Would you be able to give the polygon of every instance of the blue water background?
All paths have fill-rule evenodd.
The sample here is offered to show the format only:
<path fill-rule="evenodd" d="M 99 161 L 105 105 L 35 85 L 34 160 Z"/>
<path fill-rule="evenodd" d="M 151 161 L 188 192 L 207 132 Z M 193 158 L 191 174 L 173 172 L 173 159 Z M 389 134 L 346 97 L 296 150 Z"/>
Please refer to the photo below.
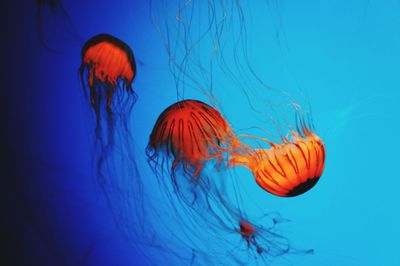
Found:
<path fill-rule="evenodd" d="M 325 142 L 327 154 L 325 171 L 316 187 L 304 195 L 289 199 L 275 197 L 265 192 L 256 185 L 250 172 L 240 168 L 240 175 L 250 192 L 246 208 L 255 213 L 261 207 L 267 211 L 277 211 L 292 222 L 283 225 L 282 230 L 296 246 L 315 249 L 315 254 L 290 258 L 278 261 L 278 265 L 400 265 L 398 243 L 400 218 L 398 207 L 400 200 L 398 163 L 400 146 L 398 142 L 400 86 L 400 3 L 396 1 L 364 1 L 280 1 L 277 6 L 273 0 L 268 6 L 266 1 L 242 1 L 242 7 L 249 16 L 247 22 L 251 64 L 269 84 L 298 98 L 300 103 L 306 102 L 312 107 L 314 124 L 318 133 Z M 67 265 L 75 265 L 86 252 L 90 252 L 85 265 L 140 265 L 126 240 L 121 236 L 92 176 L 91 126 L 88 122 L 88 107 L 82 93 L 77 73 L 80 62 L 80 43 L 72 41 L 65 43 L 66 51 L 60 54 L 49 52 L 40 45 L 35 25 L 34 6 L 33 0 L 21 14 L 23 18 L 20 29 L 37 67 L 26 70 L 35 73 L 32 81 L 16 81 L 32 86 L 32 91 L 21 99 L 21 108 L 28 113 L 33 128 L 21 154 L 40 163 L 35 165 L 43 171 L 43 175 L 26 184 L 26 200 L 35 199 L 35 203 L 42 207 L 34 215 L 40 228 L 46 232 L 46 242 L 31 238 L 33 249 L 51 264 L 55 257 L 64 257 Z M 145 161 L 144 151 L 153 125 L 159 114 L 176 100 L 175 86 L 167 65 L 168 59 L 159 36 L 149 18 L 149 4 L 145 1 L 65 1 L 64 6 L 83 41 L 101 32 L 112 34 L 122 39 L 131 46 L 140 64 L 134 88 L 139 98 L 133 110 L 130 123 L 137 150 L 139 169 L 147 179 L 154 179 Z M 224 85 L 224 79 L 218 81 L 219 88 L 216 93 L 226 115 L 236 131 L 250 126 L 267 127 L 272 124 L 257 120 L 257 114 L 243 100 L 243 91 L 233 86 Z M 184 96 L 205 100 L 204 95 L 189 89 Z M 252 211 L 252 202 L 257 202 L 258 206 Z M 180 229 L 178 223 L 171 228 Z"/>

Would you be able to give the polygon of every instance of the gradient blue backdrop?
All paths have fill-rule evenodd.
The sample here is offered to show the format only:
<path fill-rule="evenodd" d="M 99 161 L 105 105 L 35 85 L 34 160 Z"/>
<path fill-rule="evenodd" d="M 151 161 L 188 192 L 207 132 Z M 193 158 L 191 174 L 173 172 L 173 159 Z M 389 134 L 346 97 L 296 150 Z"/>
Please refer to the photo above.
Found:
<path fill-rule="evenodd" d="M 272 86 L 290 91 L 301 88 L 312 107 L 317 131 L 325 141 L 327 152 L 325 172 L 316 187 L 308 193 L 292 199 L 276 198 L 264 192 L 254 184 L 250 173 L 243 171 L 243 177 L 254 192 L 250 197 L 267 211 L 277 211 L 292 221 L 283 227 L 289 237 L 298 246 L 316 249 L 314 255 L 295 257 L 279 261 L 279 265 L 400 265 L 398 246 L 400 217 L 398 205 L 400 201 L 398 164 L 400 145 L 398 141 L 400 86 L 400 3 L 396 1 L 361 0 L 357 1 L 281 1 L 268 7 L 267 1 L 242 1 L 243 9 L 249 9 L 254 15 L 249 21 L 249 40 L 253 66 Z M 16 212 L 28 235 L 27 242 L 38 260 L 55 265 L 85 265 L 141 265 L 135 259 L 130 246 L 120 234 L 91 176 L 91 129 L 87 122 L 87 111 L 77 74 L 80 61 L 80 41 L 66 40 L 64 53 L 52 53 L 43 48 L 39 41 L 35 21 L 35 4 L 33 0 L 20 9 L 14 20 L 21 50 L 13 53 L 21 53 L 34 62 L 31 69 L 25 69 L 23 62 L 16 67 L 16 73 L 29 72 L 26 78 L 15 74 L 15 82 L 28 90 L 15 102 L 26 117 L 27 137 L 17 140 L 20 155 L 28 162 L 20 167 L 27 172 L 41 172 L 36 178 L 29 178 L 21 185 L 23 201 L 16 203 Z M 101 1 L 64 1 L 64 6 L 83 41 L 98 33 L 110 33 L 122 39 L 131 46 L 140 64 L 134 88 L 139 98 L 133 110 L 130 124 L 139 153 L 143 152 L 139 167 L 147 178 L 153 178 L 144 159 L 144 151 L 153 125 L 160 112 L 176 100 L 175 87 L 167 66 L 168 60 L 159 37 L 149 19 L 148 1 Z M 231 123 L 238 129 L 247 127 L 255 113 L 247 106 L 239 107 L 243 96 L 236 88 L 224 89 L 217 94 Z M 187 92 L 187 97 L 198 97 L 196 93 Z M 22 222 L 28 216 L 31 222 Z"/>

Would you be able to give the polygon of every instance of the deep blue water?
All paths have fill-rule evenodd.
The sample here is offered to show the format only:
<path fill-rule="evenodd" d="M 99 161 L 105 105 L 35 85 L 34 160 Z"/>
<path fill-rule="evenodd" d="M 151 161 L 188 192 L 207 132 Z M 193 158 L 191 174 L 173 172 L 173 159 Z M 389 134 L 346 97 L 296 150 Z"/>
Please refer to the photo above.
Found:
<path fill-rule="evenodd" d="M 267 99 L 280 105 L 277 112 L 282 125 L 285 118 L 293 119 L 283 92 L 290 95 L 307 110 L 311 108 L 316 131 L 325 142 L 327 154 L 325 170 L 318 184 L 308 192 L 296 198 L 279 198 L 267 193 L 256 185 L 250 172 L 245 169 L 238 169 L 245 198 L 243 202 L 248 213 L 255 216 L 265 212 L 277 212 L 290 221 L 281 225 L 280 230 L 296 247 L 315 250 L 314 255 L 284 256 L 272 261 L 270 265 L 400 265 L 398 243 L 400 218 L 398 210 L 399 201 L 398 143 L 400 86 L 400 2 L 364 0 L 354 1 L 241 1 L 247 32 L 248 59 L 251 65 L 263 80 L 274 88 L 274 92 L 260 88 L 248 72 L 240 73 L 240 66 L 235 66 L 233 76 L 244 82 L 242 86 L 228 78 L 217 68 L 213 70 L 214 92 L 223 113 L 236 132 L 246 132 L 246 128 L 257 127 L 276 133 L 274 125 L 248 104 L 253 103 L 257 110 L 271 111 L 272 107 L 259 99 Z M 88 104 L 83 94 L 77 71 L 80 64 L 80 50 L 83 43 L 93 35 L 104 32 L 119 37 L 132 47 L 138 63 L 138 73 L 133 86 L 138 98 L 129 121 L 135 147 L 135 155 L 144 183 L 156 186 L 155 177 L 146 162 L 145 151 L 151 130 L 159 114 L 168 106 L 177 101 L 174 79 L 168 67 L 168 58 L 161 39 L 150 19 L 150 4 L 146 1 L 63 1 L 69 20 L 57 13 L 58 23 L 41 26 L 56 36 L 48 42 L 62 51 L 56 53 L 44 48 L 38 36 L 35 1 L 10 3 L 9 37 L 17 42 L 8 53 L 19 60 L 8 73 L 11 112 L 7 113 L 9 127 L 17 130 L 7 141 L 19 163 L 15 170 L 23 177 L 12 183 L 16 192 L 9 195 L 13 222 L 18 230 L 16 234 L 23 244 L 16 245 L 33 265 L 140 265 L 147 263 L 138 258 L 129 240 L 121 234 L 91 172 L 93 163 L 93 127 Z M 188 82 L 184 97 L 207 101 L 206 96 Z M 160 18 L 174 14 L 178 8 L 171 3 L 169 7 L 154 14 Z M 206 62 L 210 54 L 209 46 L 198 47 L 201 62 Z M 178 259 L 164 260 L 152 252 L 154 263 L 184 263 Z M 241 23 L 233 13 L 233 20 L 226 24 L 236 30 Z M 167 227 L 179 235 L 180 224 L 171 222 Z M 201 23 L 209 23 L 205 12 L 195 16 Z M 159 197 L 160 190 L 154 186 L 148 197 Z M 149 223 L 158 224 L 157 216 L 150 214 Z M 206 79 L 195 71 L 194 76 L 208 84 Z M 177 238 L 165 241 L 172 247 Z M 229 54 L 231 48 L 229 42 L 224 49 Z M 224 37 L 234 36 L 235 32 L 228 32 Z M 233 64 L 232 57 L 227 56 L 228 64 Z M 64 33 L 71 26 L 73 33 Z M 14 125 L 11 119 L 18 116 Z M 226 264 L 232 263 L 227 257 Z"/>

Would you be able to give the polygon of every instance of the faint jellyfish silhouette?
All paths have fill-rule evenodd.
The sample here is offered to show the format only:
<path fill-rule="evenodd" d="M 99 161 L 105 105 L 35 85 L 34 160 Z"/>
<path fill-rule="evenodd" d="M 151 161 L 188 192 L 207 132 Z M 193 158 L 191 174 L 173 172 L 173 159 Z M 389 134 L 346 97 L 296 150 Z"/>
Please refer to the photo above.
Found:
<path fill-rule="evenodd" d="M 45 49 L 51 52 L 59 53 L 63 52 L 73 44 L 72 47 L 77 44 L 81 43 L 81 38 L 73 24 L 67 11 L 64 7 L 62 0 L 36 0 L 36 26 L 40 42 Z"/>

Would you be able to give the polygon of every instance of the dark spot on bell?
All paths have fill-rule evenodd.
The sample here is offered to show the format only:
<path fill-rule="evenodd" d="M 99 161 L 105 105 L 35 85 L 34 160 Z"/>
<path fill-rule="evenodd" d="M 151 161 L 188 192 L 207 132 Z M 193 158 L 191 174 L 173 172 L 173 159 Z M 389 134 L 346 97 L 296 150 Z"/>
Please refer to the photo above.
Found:
<path fill-rule="evenodd" d="M 315 177 L 311 179 L 308 179 L 307 181 L 300 184 L 295 187 L 286 194 L 286 197 L 294 197 L 302 194 L 306 192 L 316 185 L 315 184 L 319 181 L 319 177 Z"/>

